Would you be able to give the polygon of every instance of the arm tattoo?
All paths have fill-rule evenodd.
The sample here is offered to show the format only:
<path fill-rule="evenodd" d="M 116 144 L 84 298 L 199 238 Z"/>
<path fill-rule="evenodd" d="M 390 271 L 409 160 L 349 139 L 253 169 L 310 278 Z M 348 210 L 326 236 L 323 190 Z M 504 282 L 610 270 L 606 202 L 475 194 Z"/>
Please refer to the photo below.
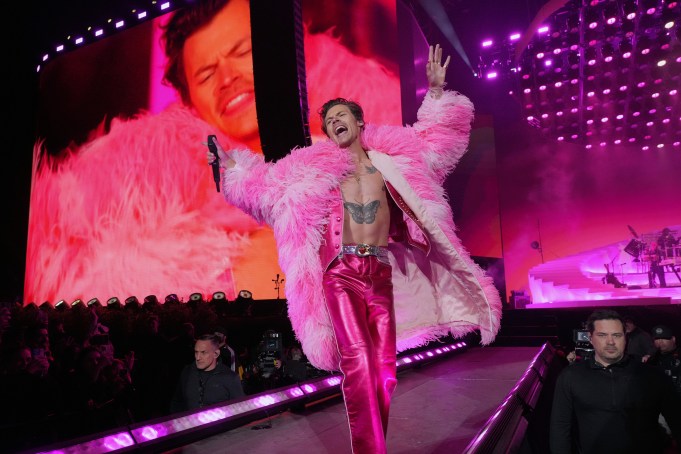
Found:
<path fill-rule="evenodd" d="M 367 174 L 373 174 L 377 172 L 377 169 L 372 165 L 366 166 L 365 164 L 365 168 L 367 172 Z"/>
<path fill-rule="evenodd" d="M 380 204 L 380 200 L 375 200 L 365 204 L 346 202 L 343 205 L 350 213 L 354 221 L 358 224 L 371 224 L 375 221 L 377 212 Z"/>

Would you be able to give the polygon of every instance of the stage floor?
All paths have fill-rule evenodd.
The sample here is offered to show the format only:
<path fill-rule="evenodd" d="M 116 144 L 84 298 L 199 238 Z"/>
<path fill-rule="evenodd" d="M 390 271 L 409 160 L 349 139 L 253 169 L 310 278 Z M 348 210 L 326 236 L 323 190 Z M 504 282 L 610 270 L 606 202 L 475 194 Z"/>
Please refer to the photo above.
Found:
<path fill-rule="evenodd" d="M 398 385 L 393 397 L 388 434 L 388 452 L 392 454 L 431 453 L 461 453 L 500 404 L 527 369 L 535 355 L 540 351 L 540 347 L 474 347 L 463 353 L 445 358 L 417 369 L 413 368 L 398 373 Z M 288 411 L 171 451 L 166 453 L 201 454 L 245 452 L 259 454 L 351 454 L 345 408 L 341 397 L 338 395 L 298 413 Z"/>

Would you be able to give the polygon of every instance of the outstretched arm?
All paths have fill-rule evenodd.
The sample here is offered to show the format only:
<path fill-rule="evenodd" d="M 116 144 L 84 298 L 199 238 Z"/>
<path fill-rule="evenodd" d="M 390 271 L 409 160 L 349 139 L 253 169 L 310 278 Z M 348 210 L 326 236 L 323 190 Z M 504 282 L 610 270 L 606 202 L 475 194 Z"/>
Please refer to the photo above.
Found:
<path fill-rule="evenodd" d="M 261 223 L 272 224 L 271 216 L 273 203 L 276 199 L 276 185 L 272 184 L 270 173 L 272 164 L 264 162 L 263 156 L 246 149 L 225 151 L 215 137 L 213 139 L 220 160 L 219 164 L 222 172 L 222 182 L 221 187 L 222 193 L 226 200 L 254 218 Z M 215 156 L 208 150 L 207 159 L 209 164 L 214 163 Z"/>
<path fill-rule="evenodd" d="M 417 116 L 418 120 L 413 127 L 415 131 L 424 143 L 423 157 L 430 167 L 440 180 L 444 179 L 467 150 L 474 109 L 472 104 L 468 98 L 456 92 L 444 90 L 446 72 L 450 62 L 450 56 L 442 63 L 443 52 L 441 46 L 430 47 L 426 71 L 429 89 L 419 110 Z"/>

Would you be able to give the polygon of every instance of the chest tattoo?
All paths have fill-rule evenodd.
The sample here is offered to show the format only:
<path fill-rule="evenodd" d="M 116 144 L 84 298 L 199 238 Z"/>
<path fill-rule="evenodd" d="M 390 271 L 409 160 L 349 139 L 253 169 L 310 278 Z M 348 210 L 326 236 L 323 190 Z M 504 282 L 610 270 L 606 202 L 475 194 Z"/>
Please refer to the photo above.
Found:
<path fill-rule="evenodd" d="M 343 205 L 349 211 L 354 222 L 358 224 L 370 224 L 374 223 L 378 209 L 380 205 L 380 200 L 375 200 L 364 204 L 360 203 L 344 202 Z"/>

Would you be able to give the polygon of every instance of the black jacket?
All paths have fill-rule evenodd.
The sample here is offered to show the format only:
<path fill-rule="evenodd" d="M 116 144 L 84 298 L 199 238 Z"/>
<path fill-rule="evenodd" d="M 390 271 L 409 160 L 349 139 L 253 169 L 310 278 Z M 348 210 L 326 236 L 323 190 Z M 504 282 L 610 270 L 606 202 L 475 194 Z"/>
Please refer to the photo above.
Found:
<path fill-rule="evenodd" d="M 197 369 L 196 364 L 189 364 L 182 370 L 170 408 L 172 412 L 191 410 L 212 405 L 217 403 L 234 399 L 245 395 L 238 375 L 230 370 L 223 362 L 218 360 L 214 369 L 207 372 Z"/>
<path fill-rule="evenodd" d="M 563 370 L 556 383 L 551 417 L 550 436 L 551 452 L 555 454 L 580 453 L 586 454 L 595 453 L 623 454 L 660 453 L 664 450 L 665 435 L 658 423 L 659 414 L 662 413 L 678 442 L 681 432 L 681 399 L 675 392 L 670 378 L 657 368 L 639 362 L 627 356 L 617 363 L 606 367 L 597 363 L 593 358 L 576 363 Z"/>

